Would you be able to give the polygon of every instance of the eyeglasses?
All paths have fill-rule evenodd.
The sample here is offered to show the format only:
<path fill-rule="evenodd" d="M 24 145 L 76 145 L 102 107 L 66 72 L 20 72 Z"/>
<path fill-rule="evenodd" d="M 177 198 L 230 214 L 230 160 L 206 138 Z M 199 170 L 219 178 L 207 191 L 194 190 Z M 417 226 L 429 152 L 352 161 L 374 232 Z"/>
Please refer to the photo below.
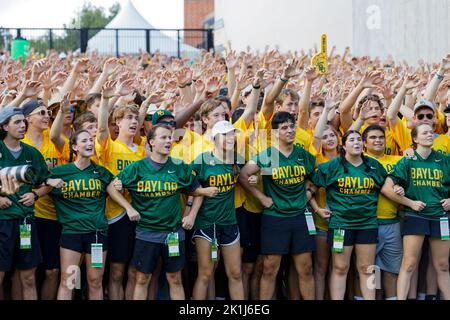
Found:
<path fill-rule="evenodd" d="M 432 120 L 434 116 L 433 114 L 420 114 L 418 115 L 417 116 L 418 120 L 422 120 L 426 117 L 428 120 Z"/>
<path fill-rule="evenodd" d="M 52 115 L 52 111 L 48 110 L 46 110 L 42 109 L 42 110 L 35 112 L 31 113 L 30 116 L 33 115 L 37 115 L 44 116 L 48 115 L 48 117 L 51 117 Z"/>
<path fill-rule="evenodd" d="M 162 121 L 157 123 L 160 125 L 165 125 L 173 127 L 176 127 L 176 121 Z"/>
<path fill-rule="evenodd" d="M 153 115 L 149 114 L 147 116 L 146 114 L 145 121 L 152 121 L 152 116 Z"/>

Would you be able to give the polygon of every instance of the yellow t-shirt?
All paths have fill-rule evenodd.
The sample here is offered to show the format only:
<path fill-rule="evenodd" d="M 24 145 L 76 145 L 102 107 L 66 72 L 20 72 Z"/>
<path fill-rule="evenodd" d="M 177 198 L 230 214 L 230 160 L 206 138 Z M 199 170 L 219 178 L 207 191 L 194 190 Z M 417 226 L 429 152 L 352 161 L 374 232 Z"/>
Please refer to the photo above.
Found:
<path fill-rule="evenodd" d="M 109 135 L 104 147 L 99 143 L 96 144 L 96 150 L 100 165 L 105 167 L 115 176 L 128 165 L 145 157 L 145 149 L 143 144 L 138 146 L 136 151 L 131 150 L 128 146 L 118 139 L 113 141 Z M 106 216 L 108 220 L 112 220 L 124 212 L 124 209 L 113 201 L 108 196 L 106 203 Z M 126 192 L 124 195 L 127 200 L 131 201 L 130 195 Z"/>
<path fill-rule="evenodd" d="M 179 159 L 186 163 L 190 163 L 195 155 L 192 154 L 193 150 L 193 144 L 202 137 L 195 132 L 185 128 L 185 132 L 181 140 L 174 142 L 171 152 L 170 156 L 174 159 Z"/>
<path fill-rule="evenodd" d="M 380 193 L 378 200 L 377 209 L 377 215 L 378 219 L 383 220 L 392 220 L 397 218 L 397 214 L 399 205 L 395 202 L 387 198 L 382 194 Z M 373 158 L 380 162 L 383 166 L 389 175 L 393 170 L 394 165 L 403 157 L 399 156 L 385 155 L 380 158 Z"/>
<path fill-rule="evenodd" d="M 36 148 L 43 156 L 46 162 L 50 162 L 54 166 L 65 164 L 67 162 L 62 155 L 58 150 L 55 145 L 51 142 L 49 134 L 49 128 L 43 132 L 43 141 L 41 147 L 38 149 L 26 134 L 22 142 L 32 146 Z M 57 220 L 56 211 L 53 203 L 53 199 L 49 195 L 45 195 L 37 200 L 35 204 L 35 216 L 39 218 L 47 219 L 52 220 Z"/>
<path fill-rule="evenodd" d="M 392 130 L 394 136 L 399 143 L 400 148 L 402 153 L 407 149 L 412 147 L 411 129 L 407 128 L 406 121 L 398 121 L 396 126 L 394 130 Z M 450 137 L 446 135 L 441 134 L 436 137 L 433 144 L 433 150 L 437 151 L 446 155 L 450 152 Z"/>

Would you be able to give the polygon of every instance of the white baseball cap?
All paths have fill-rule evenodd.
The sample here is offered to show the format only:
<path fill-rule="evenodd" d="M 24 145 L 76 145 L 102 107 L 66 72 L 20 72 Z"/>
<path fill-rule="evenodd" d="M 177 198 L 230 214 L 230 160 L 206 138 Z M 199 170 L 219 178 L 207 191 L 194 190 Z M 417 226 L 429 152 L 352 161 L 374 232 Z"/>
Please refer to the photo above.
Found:
<path fill-rule="evenodd" d="M 239 132 L 240 130 L 234 127 L 233 126 L 229 121 L 227 121 L 223 120 L 225 121 L 220 121 L 216 123 L 212 129 L 212 136 L 214 139 L 216 135 L 219 134 L 226 134 L 232 131 Z"/>

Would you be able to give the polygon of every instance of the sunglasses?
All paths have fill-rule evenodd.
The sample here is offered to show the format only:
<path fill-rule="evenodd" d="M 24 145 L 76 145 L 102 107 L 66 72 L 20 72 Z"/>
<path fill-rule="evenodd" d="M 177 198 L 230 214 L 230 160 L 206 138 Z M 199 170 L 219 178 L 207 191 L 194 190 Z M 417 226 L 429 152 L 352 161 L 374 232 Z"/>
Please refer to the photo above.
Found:
<path fill-rule="evenodd" d="M 52 115 L 52 111 L 48 110 L 46 110 L 42 109 L 42 110 L 35 112 L 34 112 L 29 115 L 37 115 L 44 116 L 48 115 L 50 118 Z"/>
<path fill-rule="evenodd" d="M 176 127 L 176 121 L 160 121 L 162 122 L 158 122 L 158 124 L 163 125 L 174 127 Z"/>
<path fill-rule="evenodd" d="M 422 120 L 426 117 L 428 120 L 432 120 L 434 116 L 433 114 L 420 114 L 418 115 L 417 116 L 418 120 Z"/>

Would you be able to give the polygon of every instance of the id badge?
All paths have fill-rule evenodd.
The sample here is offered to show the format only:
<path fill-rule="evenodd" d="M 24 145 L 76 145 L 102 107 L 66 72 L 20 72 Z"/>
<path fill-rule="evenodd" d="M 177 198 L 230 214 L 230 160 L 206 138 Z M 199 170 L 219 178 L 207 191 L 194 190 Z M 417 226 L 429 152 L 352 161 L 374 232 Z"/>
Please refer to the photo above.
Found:
<path fill-rule="evenodd" d="M 450 240 L 449 224 L 449 220 L 448 217 L 442 217 L 444 218 L 440 218 L 440 224 L 441 240 Z"/>
<path fill-rule="evenodd" d="M 308 229 L 309 235 L 316 235 L 317 233 L 315 226 L 313 217 L 311 213 L 307 210 L 306 212 L 305 210 L 305 216 Z"/>
<path fill-rule="evenodd" d="M 178 233 L 177 232 L 173 232 L 168 234 L 167 239 L 168 249 L 169 253 L 169 257 L 176 257 L 180 256 L 179 241 Z"/>
<path fill-rule="evenodd" d="M 20 225 L 20 249 L 31 249 L 31 224 L 26 224 L 26 223 Z"/>
<path fill-rule="evenodd" d="M 218 249 L 217 240 L 215 239 L 213 239 L 213 241 L 211 245 L 211 258 L 213 262 L 217 262 L 218 260 Z"/>
<path fill-rule="evenodd" d="M 333 241 L 333 245 L 332 252 L 341 253 L 344 251 L 344 242 L 345 230 L 341 229 L 335 229 L 334 232 Z"/>
<path fill-rule="evenodd" d="M 97 268 L 102 268 L 103 266 L 103 244 L 101 243 L 92 243 L 91 246 L 91 263 L 92 267 Z"/>

